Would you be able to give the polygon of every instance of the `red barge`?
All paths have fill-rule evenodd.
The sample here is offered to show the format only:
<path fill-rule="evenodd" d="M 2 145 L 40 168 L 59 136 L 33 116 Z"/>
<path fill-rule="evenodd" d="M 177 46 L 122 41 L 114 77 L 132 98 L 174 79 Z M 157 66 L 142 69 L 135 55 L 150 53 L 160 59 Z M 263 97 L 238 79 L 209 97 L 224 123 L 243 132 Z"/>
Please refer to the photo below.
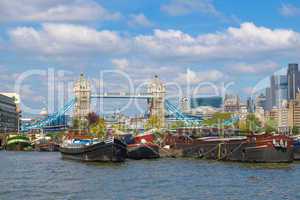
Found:
<path fill-rule="evenodd" d="M 128 158 L 135 159 L 149 159 L 158 158 L 160 157 L 159 152 L 159 146 L 153 143 L 154 141 L 154 135 L 151 133 L 146 133 L 144 134 L 135 136 L 134 139 L 134 143 L 132 144 L 128 144 L 127 146 L 127 150 Z"/>
<path fill-rule="evenodd" d="M 178 134 L 177 135 L 167 134 L 164 141 L 164 145 L 168 145 L 172 149 L 181 151 L 181 155 L 185 157 L 190 157 L 210 159 L 229 161 L 252 162 L 278 163 L 283 162 L 293 162 L 293 141 L 290 137 L 283 135 L 274 135 L 268 134 L 254 135 L 254 134 L 247 136 L 223 138 L 219 137 L 207 137 L 194 139 L 186 135 L 182 135 Z"/>

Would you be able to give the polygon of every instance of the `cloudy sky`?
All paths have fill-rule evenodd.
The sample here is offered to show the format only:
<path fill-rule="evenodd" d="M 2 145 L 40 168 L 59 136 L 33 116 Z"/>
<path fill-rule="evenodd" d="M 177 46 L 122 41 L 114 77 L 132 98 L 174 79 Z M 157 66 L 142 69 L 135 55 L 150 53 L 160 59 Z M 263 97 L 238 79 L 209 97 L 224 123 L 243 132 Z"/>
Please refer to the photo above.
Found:
<path fill-rule="evenodd" d="M 198 85 L 204 82 L 212 83 L 218 85 L 232 83 L 231 90 L 243 96 L 247 96 L 258 83 L 269 75 L 284 68 L 291 62 L 300 62 L 300 4 L 299 0 L 247 1 L 225 0 L 220 1 L 206 0 L 100 0 L 0 0 L 0 75 L 1 91 L 13 91 L 17 82 L 22 83 L 20 90 L 22 100 L 28 105 L 39 108 L 46 104 L 50 104 L 49 100 L 50 92 L 63 89 L 58 85 L 49 87 L 49 74 L 55 74 L 55 82 L 73 81 L 82 71 L 95 83 L 95 87 L 102 85 L 107 91 L 126 91 L 129 87 L 124 76 L 115 74 L 104 75 L 104 80 L 99 81 L 100 71 L 106 70 L 117 70 L 129 75 L 135 85 L 139 84 L 157 74 L 172 87 L 177 84 L 184 87 L 188 82 L 193 85 Z M 202 93 L 211 92 L 202 87 Z M 177 91 L 173 88 L 169 91 Z"/>

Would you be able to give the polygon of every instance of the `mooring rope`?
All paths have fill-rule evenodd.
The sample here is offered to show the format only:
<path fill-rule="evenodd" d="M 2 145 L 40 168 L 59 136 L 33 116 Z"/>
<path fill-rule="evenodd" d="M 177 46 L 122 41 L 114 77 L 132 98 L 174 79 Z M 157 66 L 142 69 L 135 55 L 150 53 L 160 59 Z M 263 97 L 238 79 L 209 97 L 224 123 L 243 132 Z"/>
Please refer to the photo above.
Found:
<path fill-rule="evenodd" d="M 205 153 L 203 154 L 203 158 L 204 157 L 210 153 L 218 148 L 220 144 L 224 144 L 225 143 L 220 143 L 216 145 L 216 146 Z"/>
<path fill-rule="evenodd" d="M 216 146 L 206 152 L 202 153 L 201 152 L 201 156 L 198 155 L 198 157 L 205 157 L 210 153 L 218 148 L 219 144 L 216 145 Z M 193 147 L 187 148 L 188 150 L 192 149 L 199 148 L 199 146 L 195 146 Z M 199 155 L 199 152 L 198 153 Z"/>
<path fill-rule="evenodd" d="M 148 146 L 145 142 L 143 145 L 144 145 L 148 148 L 152 150 L 152 151 L 158 155 L 160 155 L 159 152 L 155 151 L 152 147 Z M 156 144 L 149 142 L 148 141 L 149 144 L 156 145 Z M 158 144 L 157 146 L 159 147 Z"/>
<path fill-rule="evenodd" d="M 233 154 L 235 152 L 244 144 L 246 143 L 244 142 L 243 142 L 240 144 L 235 148 L 234 149 L 232 152 L 231 150 L 229 154 L 227 154 L 218 160 L 222 160 L 226 157 Z"/>

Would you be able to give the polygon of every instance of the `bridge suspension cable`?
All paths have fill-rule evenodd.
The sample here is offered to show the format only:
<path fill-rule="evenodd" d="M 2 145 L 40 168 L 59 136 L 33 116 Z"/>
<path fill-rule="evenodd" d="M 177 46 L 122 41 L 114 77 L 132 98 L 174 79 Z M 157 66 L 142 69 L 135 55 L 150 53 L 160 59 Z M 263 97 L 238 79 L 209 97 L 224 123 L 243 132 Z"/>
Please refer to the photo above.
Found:
<path fill-rule="evenodd" d="M 167 100 L 165 100 L 165 106 L 167 110 L 170 114 L 173 114 L 176 119 L 181 120 L 185 122 L 189 122 L 187 123 L 194 122 L 192 123 L 198 122 L 198 123 L 202 121 L 202 118 L 198 118 L 189 116 L 183 113 L 174 105 L 169 101 Z"/>
<path fill-rule="evenodd" d="M 21 131 L 28 131 L 32 129 L 39 129 L 43 128 L 47 126 L 56 120 L 57 120 L 64 115 L 65 115 L 65 113 L 71 109 L 75 102 L 75 98 L 73 98 L 62 108 L 55 113 L 50 115 L 44 119 L 38 121 L 33 124 L 27 125 L 22 125 L 21 127 Z"/>

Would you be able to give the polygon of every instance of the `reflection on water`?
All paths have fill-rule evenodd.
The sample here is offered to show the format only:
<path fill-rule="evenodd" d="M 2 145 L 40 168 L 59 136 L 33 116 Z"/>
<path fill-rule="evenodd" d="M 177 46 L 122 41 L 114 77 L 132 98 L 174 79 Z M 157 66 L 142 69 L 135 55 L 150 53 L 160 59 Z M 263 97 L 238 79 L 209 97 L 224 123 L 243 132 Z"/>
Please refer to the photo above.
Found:
<path fill-rule="evenodd" d="M 84 163 L 68 160 L 61 159 L 60 154 L 56 153 L 21 152 L 10 152 L 0 151 L 0 199 L 36 199 L 38 200 L 49 199 L 160 199 L 165 200 L 172 199 L 220 199 L 237 200 L 270 199 L 274 200 L 289 199 L 296 200 L 300 199 L 300 188 L 299 184 L 300 170 L 300 163 L 280 164 L 252 164 L 228 162 L 222 162 L 193 159 L 166 159 L 131 161 L 123 163 Z"/>
<path fill-rule="evenodd" d="M 278 169 L 280 170 L 285 169 L 289 170 L 287 169 L 292 169 L 293 167 L 291 163 L 240 163 L 238 164 L 242 167 L 256 169 Z"/>

